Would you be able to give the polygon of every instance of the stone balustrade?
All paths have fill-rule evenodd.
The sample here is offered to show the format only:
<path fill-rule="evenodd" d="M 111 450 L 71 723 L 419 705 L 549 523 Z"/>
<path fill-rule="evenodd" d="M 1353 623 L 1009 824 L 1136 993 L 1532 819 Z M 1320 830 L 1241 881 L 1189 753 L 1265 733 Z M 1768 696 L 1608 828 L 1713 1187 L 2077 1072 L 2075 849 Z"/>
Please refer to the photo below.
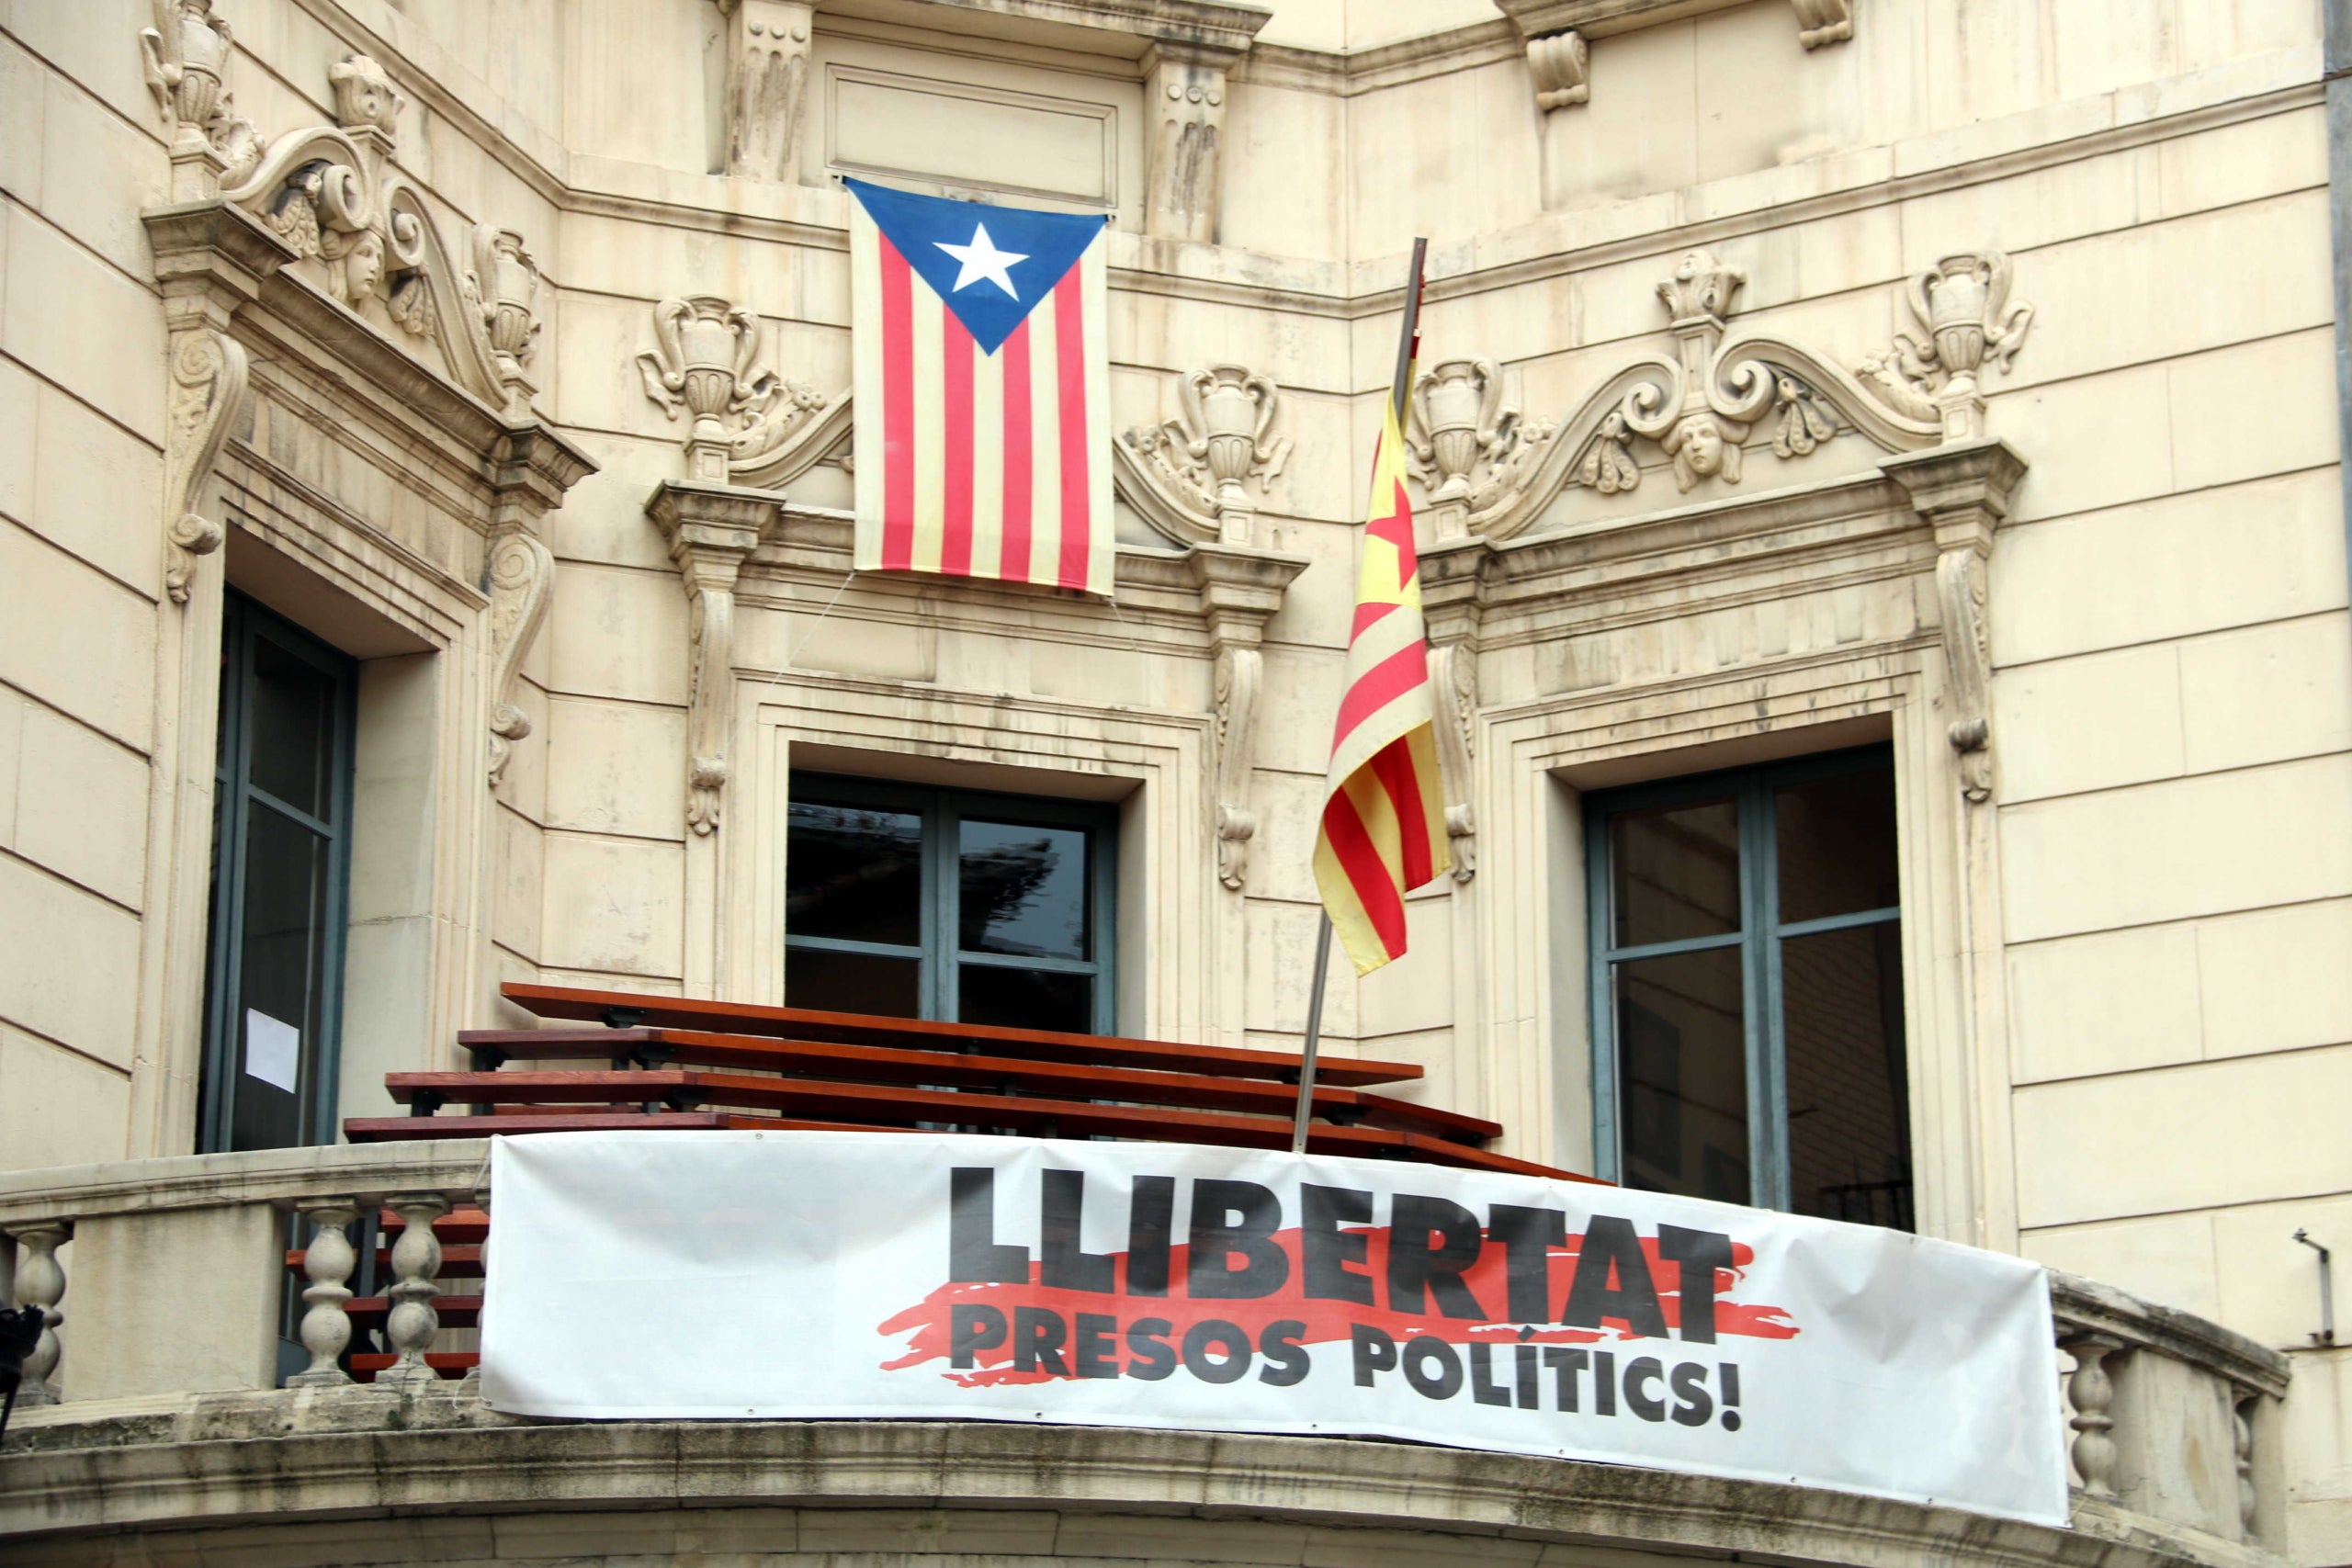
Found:
<path fill-rule="evenodd" d="M 394 1361 L 376 1375 L 375 1401 L 427 1394 L 472 1406 L 473 1382 L 447 1382 L 426 1359 L 442 1329 L 435 1306 L 444 1254 L 432 1224 L 459 1202 L 488 1206 L 486 1141 L 450 1140 L 188 1156 L 0 1175 L 0 1298 L 43 1309 L 47 1325 L 28 1368 L 13 1446 L 67 1444 L 77 1403 L 113 1421 L 128 1409 L 186 1410 L 189 1396 L 232 1393 L 303 1399 L 356 1385 L 341 1363 L 354 1336 L 347 1310 L 359 1256 L 347 1233 L 359 1217 L 389 1208 L 403 1224 L 391 1252 L 385 1336 Z M 2281 1533 L 2282 1486 L 2272 1438 L 2290 1377 L 2287 1357 L 2207 1321 L 2085 1279 L 2052 1272 L 2053 1344 L 2065 1357 L 2076 1531 L 2197 1561 L 2236 1564 L 2267 1561 Z M 306 1240 L 299 1334 L 310 1365 L 281 1379 L 278 1358 L 288 1215 L 299 1215 Z"/>

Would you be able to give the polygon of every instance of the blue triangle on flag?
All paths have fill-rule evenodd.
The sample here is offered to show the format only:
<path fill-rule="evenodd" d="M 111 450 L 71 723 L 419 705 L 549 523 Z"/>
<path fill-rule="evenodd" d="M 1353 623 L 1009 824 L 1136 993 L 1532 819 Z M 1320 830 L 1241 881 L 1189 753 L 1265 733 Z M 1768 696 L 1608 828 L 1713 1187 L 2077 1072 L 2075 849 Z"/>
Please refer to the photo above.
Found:
<path fill-rule="evenodd" d="M 1107 224 L 1107 218 L 992 206 L 899 191 L 851 177 L 842 181 L 894 247 L 956 316 L 985 353 L 992 355 L 1067 273 Z"/>

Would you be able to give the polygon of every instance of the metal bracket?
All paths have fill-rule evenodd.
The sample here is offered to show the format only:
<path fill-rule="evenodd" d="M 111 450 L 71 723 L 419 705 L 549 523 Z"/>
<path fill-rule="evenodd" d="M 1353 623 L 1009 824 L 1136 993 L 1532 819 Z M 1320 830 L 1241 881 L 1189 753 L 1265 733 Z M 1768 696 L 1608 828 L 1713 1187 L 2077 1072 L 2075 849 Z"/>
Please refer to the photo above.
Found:
<path fill-rule="evenodd" d="M 2320 1273 L 2320 1301 L 2322 1329 L 2310 1337 L 2315 1345 L 2327 1347 L 2335 1345 L 2331 1264 L 2332 1253 L 2329 1248 L 2311 1239 L 2304 1229 L 2299 1227 L 2291 1239 L 2314 1250 L 2318 1255 L 2317 1262 Z"/>

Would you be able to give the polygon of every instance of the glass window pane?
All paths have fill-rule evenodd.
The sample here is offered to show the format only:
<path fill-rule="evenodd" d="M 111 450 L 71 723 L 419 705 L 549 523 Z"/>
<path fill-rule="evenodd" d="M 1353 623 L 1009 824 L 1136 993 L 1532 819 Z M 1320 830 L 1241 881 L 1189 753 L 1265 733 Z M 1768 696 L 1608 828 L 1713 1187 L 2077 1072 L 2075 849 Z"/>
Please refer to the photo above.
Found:
<path fill-rule="evenodd" d="M 795 800 L 788 809 L 786 931 L 791 933 L 914 946 L 921 942 L 922 818 L 916 813 L 836 806 Z"/>
<path fill-rule="evenodd" d="M 1080 1033 L 1092 1032 L 1092 977 L 1083 975 L 1010 969 L 991 965 L 963 964 L 960 976 L 958 1021 Z"/>
<path fill-rule="evenodd" d="M 1750 1200 L 1749 1153 L 1741 949 L 1734 946 L 1620 964 L 1614 968 L 1619 1118 L 1624 1184 L 1630 1187 L 1745 1203 Z"/>
<path fill-rule="evenodd" d="M 322 1017 L 330 845 L 324 838 L 266 804 L 250 806 L 236 1015 L 230 1021 L 236 1045 L 230 1147 L 241 1150 L 296 1145 L 306 1141 L 304 1106 L 312 1089 Z"/>
<path fill-rule="evenodd" d="M 334 758 L 333 731 L 335 709 L 335 683 L 330 676 L 263 637 L 252 642 L 252 673 L 249 703 L 251 781 L 256 787 L 313 817 L 324 819 L 331 810 L 328 781 Z"/>
<path fill-rule="evenodd" d="M 795 1008 L 908 1018 L 921 1017 L 919 960 L 788 946 L 786 953 L 786 1005 Z"/>
<path fill-rule="evenodd" d="M 1734 932 L 1740 929 L 1740 885 L 1736 804 L 1729 798 L 1702 803 L 1618 813 L 1609 818 L 1616 948 Z"/>
<path fill-rule="evenodd" d="M 1082 960 L 1088 958 L 1089 899 L 1086 834 L 1083 829 L 967 819 L 960 824 L 960 942 L 963 950 Z"/>
<path fill-rule="evenodd" d="M 1899 922 L 1888 922 L 1785 940 L 1781 944 L 1792 1206 L 1798 1213 L 1910 1230 L 1913 1224 Z"/>
<path fill-rule="evenodd" d="M 1780 920 L 1784 924 L 1898 905 L 1893 769 L 1878 768 L 1781 787 L 1775 794 L 1779 874 Z"/>

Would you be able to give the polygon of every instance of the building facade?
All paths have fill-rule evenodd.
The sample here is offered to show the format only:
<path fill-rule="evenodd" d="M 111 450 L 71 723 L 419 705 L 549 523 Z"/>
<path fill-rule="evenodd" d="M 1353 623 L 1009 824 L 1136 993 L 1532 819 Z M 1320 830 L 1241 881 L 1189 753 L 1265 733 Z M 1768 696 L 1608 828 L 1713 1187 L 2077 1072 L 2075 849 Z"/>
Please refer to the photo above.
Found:
<path fill-rule="evenodd" d="M 758 1552 L 1245 1561 L 1737 1551 L 1860 1563 L 1921 1554 L 2352 1562 L 2352 1371 L 2323 1335 L 2323 1254 L 2352 1229 L 2352 716 L 2332 121 L 2331 0 L 0 0 L 0 1208 L 19 1299 L 53 1309 L 50 1382 L 0 1452 L 0 1518 L 35 1561 L 752 1561 Z M 2057 1534 L 1657 1475 L 1352 1445 L 874 1429 L 786 1436 L 749 1482 L 720 1432 L 514 1433 L 452 1403 L 400 1421 L 271 1390 L 283 1214 L 338 1193 L 466 1192 L 479 1145 L 334 1146 L 343 1118 L 390 1114 L 386 1072 L 457 1064 L 457 1030 L 527 1023 L 497 992 L 515 979 L 1296 1050 L 1317 931 L 1310 858 L 1351 604 L 1353 554 L 1415 236 L 1432 242 L 1409 437 L 1454 872 L 1408 900 L 1409 955 L 1362 980 L 1333 961 L 1325 1049 L 1419 1063 L 1430 1102 L 1507 1122 L 1508 1152 L 1642 1186 L 1917 1230 L 2099 1280 L 2061 1291 L 2081 1514 Z M 1109 214 L 1114 599 L 936 576 L 854 571 L 846 175 L 977 200 Z M 353 1480 L 336 1423 L 380 1453 Z"/>

